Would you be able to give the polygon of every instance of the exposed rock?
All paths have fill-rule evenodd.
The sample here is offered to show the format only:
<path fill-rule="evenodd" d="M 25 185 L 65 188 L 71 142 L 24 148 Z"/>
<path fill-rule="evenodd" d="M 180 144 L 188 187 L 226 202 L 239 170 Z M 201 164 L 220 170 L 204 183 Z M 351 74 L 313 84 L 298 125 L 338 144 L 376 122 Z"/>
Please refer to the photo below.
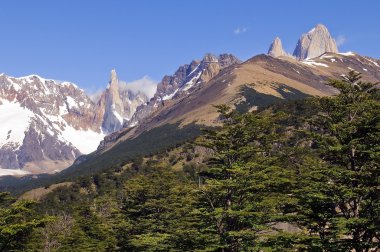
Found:
<path fill-rule="evenodd" d="M 129 90 L 127 85 L 120 85 L 115 69 L 111 71 L 110 83 L 96 104 L 83 91 L 74 84 L 69 82 L 61 82 L 34 75 L 17 78 L 1 74 L 0 79 L 0 169 L 24 169 L 37 173 L 50 170 L 49 165 L 54 169 L 62 169 L 64 165 L 69 165 L 81 155 L 95 151 L 106 133 L 112 133 L 122 128 L 123 124 L 131 118 L 138 106 L 144 104 L 149 100 L 143 92 Z"/>
<path fill-rule="evenodd" d="M 218 57 L 212 54 L 206 54 L 202 60 L 194 60 L 189 64 L 182 65 L 178 69 L 172 76 L 166 75 L 158 85 L 157 90 L 153 98 L 147 104 L 143 104 L 137 107 L 136 113 L 132 116 L 131 120 L 126 122 L 124 126 L 129 127 L 135 126 L 145 118 L 153 113 L 161 107 L 165 105 L 166 101 L 185 96 L 197 89 L 203 83 L 207 82 L 219 73 L 223 69 L 232 65 L 242 63 L 239 59 L 230 54 L 220 54 Z"/>
<path fill-rule="evenodd" d="M 183 97 L 179 97 L 167 102 L 142 121 L 129 135 L 136 135 L 163 124 L 168 123 L 181 122 L 181 126 L 187 123 L 199 122 L 201 124 L 213 125 L 219 122 L 218 115 L 213 105 L 218 104 L 225 104 L 233 106 L 242 111 L 251 111 L 283 100 L 302 99 L 308 96 L 323 96 L 336 94 L 336 90 L 330 86 L 326 85 L 330 79 L 341 78 L 340 74 L 348 72 L 348 67 L 355 69 L 364 69 L 363 78 L 367 81 L 377 82 L 380 78 L 380 68 L 376 66 L 379 61 L 364 58 L 352 53 L 341 54 L 327 53 L 313 60 L 316 64 L 311 66 L 295 60 L 284 60 L 265 55 L 258 55 L 236 66 L 229 67 L 224 69 L 208 82 L 200 86 L 189 95 Z"/>
<path fill-rule="evenodd" d="M 270 46 L 269 50 L 268 51 L 268 55 L 278 58 L 277 57 L 285 56 L 288 54 L 283 50 L 282 43 L 279 37 L 276 37 L 275 39 Z"/>
<path fill-rule="evenodd" d="M 338 53 L 338 49 L 335 41 L 330 34 L 327 28 L 323 24 L 318 24 L 315 28 L 311 29 L 308 33 L 302 35 L 297 44 L 293 54 L 298 60 L 303 60 L 309 58 L 314 58 L 319 56 L 327 52 Z"/>
<path fill-rule="evenodd" d="M 147 96 L 141 92 L 134 92 L 130 90 L 126 87 L 120 85 L 117 75 L 115 70 L 111 70 L 111 76 L 110 81 L 106 89 L 101 96 L 98 102 L 97 107 L 98 112 L 96 116 L 102 118 L 102 128 L 103 132 L 109 134 L 114 132 L 122 128 L 124 123 L 130 120 L 136 110 L 136 108 L 142 104 L 145 104 L 148 100 Z"/>
<path fill-rule="evenodd" d="M 17 78 L 1 74 L 0 80 L 0 168 L 7 169 L 20 169 L 38 162 L 58 162 L 69 163 L 81 155 L 95 150 L 103 135 L 100 130 L 100 124 L 94 119 L 96 114 L 95 105 L 82 90 L 72 83 L 45 79 L 35 75 Z"/>

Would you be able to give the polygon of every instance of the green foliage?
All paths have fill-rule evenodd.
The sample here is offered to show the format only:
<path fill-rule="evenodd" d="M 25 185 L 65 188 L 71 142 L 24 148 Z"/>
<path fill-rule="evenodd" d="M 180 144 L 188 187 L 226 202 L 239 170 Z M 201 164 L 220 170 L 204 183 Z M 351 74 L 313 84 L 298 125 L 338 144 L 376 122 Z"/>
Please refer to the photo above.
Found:
<path fill-rule="evenodd" d="M 321 112 L 311 118 L 311 137 L 315 143 L 314 147 L 320 158 L 317 162 L 304 164 L 302 177 L 297 193 L 299 200 L 298 211 L 302 225 L 306 226 L 311 232 L 318 235 L 319 239 L 313 242 L 314 246 L 324 250 L 335 251 L 366 251 L 380 247 L 378 241 L 380 228 L 379 207 L 380 187 L 379 178 L 380 172 L 379 165 L 380 157 L 379 153 L 380 139 L 380 107 L 378 89 L 374 88 L 375 84 L 360 82 L 360 73 L 351 72 L 341 80 L 334 80 L 329 83 L 341 92 L 336 96 L 317 100 Z"/>
<path fill-rule="evenodd" d="M 292 188 L 294 175 L 291 170 L 281 167 L 280 162 L 282 153 L 280 149 L 285 139 L 285 132 L 277 122 L 284 119 L 284 115 L 280 113 L 274 115 L 268 112 L 239 114 L 225 106 L 219 106 L 218 108 L 224 123 L 223 127 L 213 131 L 209 130 L 200 141 L 202 145 L 213 149 L 214 154 L 209 162 L 210 168 L 204 172 L 200 173 L 204 183 L 199 189 L 200 199 L 199 208 L 207 224 L 209 229 L 213 229 L 218 236 L 218 248 L 229 251 L 251 250 L 259 245 L 258 236 L 269 228 L 268 224 L 276 219 L 279 206 L 279 199 L 286 200 L 286 188 Z"/>
<path fill-rule="evenodd" d="M 10 251 L 24 249 L 26 244 L 32 233 L 36 228 L 41 227 L 50 219 L 38 216 L 33 209 L 35 202 L 22 200 L 23 201 L 16 201 L 6 193 L 0 193 L 0 251 Z"/>
<path fill-rule="evenodd" d="M 201 221 L 195 211 L 194 205 L 196 200 L 195 194 L 193 192 L 193 185 L 167 167 L 151 167 L 150 171 L 144 175 L 139 175 L 129 181 L 124 187 L 123 214 L 128 226 L 123 233 L 121 247 L 135 251 L 166 251 L 170 250 L 179 251 L 188 251 L 196 249 L 209 243 L 200 233 L 197 228 L 199 222 Z"/>

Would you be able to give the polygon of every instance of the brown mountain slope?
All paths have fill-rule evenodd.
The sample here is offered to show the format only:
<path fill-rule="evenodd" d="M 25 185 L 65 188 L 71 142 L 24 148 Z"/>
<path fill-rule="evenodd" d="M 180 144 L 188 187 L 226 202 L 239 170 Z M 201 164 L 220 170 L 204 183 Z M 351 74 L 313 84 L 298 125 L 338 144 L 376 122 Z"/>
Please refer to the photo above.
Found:
<path fill-rule="evenodd" d="M 239 108 L 243 104 L 246 109 L 254 109 L 258 106 L 264 106 L 283 99 L 297 99 L 307 96 L 323 96 L 335 94 L 334 89 L 326 85 L 329 79 L 337 78 L 351 70 L 362 72 L 364 81 L 380 82 L 380 61 L 351 53 L 342 54 L 326 53 L 321 56 L 310 60 L 298 61 L 288 57 L 276 58 L 265 55 L 258 55 L 238 65 L 226 68 L 208 82 L 204 83 L 196 90 L 187 96 L 174 100 L 166 101 L 165 105 L 149 117 L 138 126 L 132 129 L 124 129 L 106 138 L 101 147 L 100 153 L 107 150 L 119 142 L 136 136 L 147 130 L 166 124 L 173 124 L 179 122 L 183 125 L 194 123 L 205 125 L 213 125 L 218 124 L 216 108 L 212 105 L 227 104 Z"/>

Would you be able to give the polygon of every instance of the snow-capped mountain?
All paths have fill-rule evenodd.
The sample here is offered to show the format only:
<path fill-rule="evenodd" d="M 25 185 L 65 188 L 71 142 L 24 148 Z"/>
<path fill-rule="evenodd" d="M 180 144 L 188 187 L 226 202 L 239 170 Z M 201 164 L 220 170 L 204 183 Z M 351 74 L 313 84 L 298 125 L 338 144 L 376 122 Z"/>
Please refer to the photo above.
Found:
<path fill-rule="evenodd" d="M 17 78 L 1 74 L 0 79 L 0 169 L 19 169 L 23 167 L 23 171 L 36 172 L 51 172 L 51 169 L 58 170 L 64 168 L 80 155 L 89 153 L 95 149 L 104 136 L 96 119 L 96 112 L 95 105 L 82 90 L 72 83 L 45 79 L 35 75 Z"/>
<path fill-rule="evenodd" d="M 138 107 L 131 119 L 125 123 L 125 127 L 131 127 L 136 125 L 145 118 L 155 112 L 160 107 L 165 106 L 165 103 L 187 95 L 197 89 L 203 83 L 207 82 L 220 72 L 222 69 L 242 62 L 237 58 L 230 54 L 222 54 L 217 57 L 217 56 L 210 54 L 206 54 L 204 58 L 201 61 L 197 60 L 193 60 L 190 64 L 186 64 L 179 67 L 177 71 L 171 76 L 166 75 L 158 85 L 157 90 L 153 98 L 151 98 L 149 102 Z"/>
<path fill-rule="evenodd" d="M 97 102 L 93 102 L 85 92 L 72 83 L 46 79 L 36 75 L 17 78 L 1 74 L 0 79 L 0 175 L 15 175 L 29 173 L 47 173 L 59 171 L 71 165 L 76 158 L 83 154 L 87 154 L 97 149 L 98 145 L 105 135 L 114 132 L 121 128 L 124 122 L 130 119 L 139 105 L 147 102 L 148 98 L 144 93 L 129 90 L 126 86 L 120 86 L 115 72 L 113 69 L 110 83 Z"/>

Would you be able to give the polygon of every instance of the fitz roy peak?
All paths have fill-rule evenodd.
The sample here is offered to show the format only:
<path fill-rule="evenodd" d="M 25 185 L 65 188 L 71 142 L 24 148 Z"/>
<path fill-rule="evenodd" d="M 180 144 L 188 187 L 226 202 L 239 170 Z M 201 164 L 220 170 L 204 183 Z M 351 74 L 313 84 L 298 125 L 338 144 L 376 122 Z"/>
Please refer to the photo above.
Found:
<path fill-rule="evenodd" d="M 295 58 L 300 61 L 317 57 L 325 53 L 338 53 L 338 49 L 335 41 L 330 34 L 327 27 L 319 23 L 316 27 L 312 28 L 309 32 L 302 35 L 298 41 L 295 49 L 292 55 L 284 51 L 280 38 L 277 36 L 270 46 L 268 50 L 268 55 L 276 58 L 282 57 Z"/>
<path fill-rule="evenodd" d="M 314 58 L 319 56 L 327 52 L 338 53 L 338 49 L 335 41 L 330 34 L 327 28 L 323 24 L 319 24 L 307 33 L 302 35 L 297 44 L 293 54 L 298 60 L 303 60 L 309 58 Z"/>

